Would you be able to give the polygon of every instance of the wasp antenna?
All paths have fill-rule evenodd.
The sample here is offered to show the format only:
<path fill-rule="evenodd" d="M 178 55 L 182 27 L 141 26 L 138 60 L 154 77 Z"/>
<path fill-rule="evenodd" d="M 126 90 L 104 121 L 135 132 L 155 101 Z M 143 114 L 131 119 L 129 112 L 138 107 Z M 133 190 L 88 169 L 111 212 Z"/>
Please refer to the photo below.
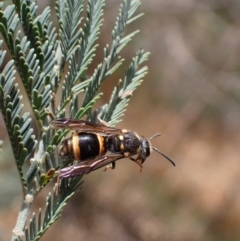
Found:
<path fill-rule="evenodd" d="M 152 149 L 153 149 L 164 157 L 174 165 L 172 166 L 176 166 L 175 162 L 169 157 L 163 153 L 155 147 L 152 147 Z"/>
<path fill-rule="evenodd" d="M 150 141 L 154 138 L 158 136 L 161 136 L 161 133 L 157 133 L 155 134 L 149 138 Z"/>

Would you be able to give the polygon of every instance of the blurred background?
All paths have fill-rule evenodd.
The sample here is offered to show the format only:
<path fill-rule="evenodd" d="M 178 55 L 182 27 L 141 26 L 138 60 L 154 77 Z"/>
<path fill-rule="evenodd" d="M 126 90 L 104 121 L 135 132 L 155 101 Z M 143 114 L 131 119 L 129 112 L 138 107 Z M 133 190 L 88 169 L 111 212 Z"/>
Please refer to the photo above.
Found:
<path fill-rule="evenodd" d="M 240 240 L 240 160 L 239 148 L 240 140 L 240 25 L 240 1 L 236 0 L 151 0 L 143 1 L 139 12 L 144 12 L 145 16 L 130 26 L 127 31 L 141 30 L 121 56 L 126 57 L 126 64 L 140 47 L 152 53 L 148 62 L 149 72 L 142 85 L 134 94 L 123 120 L 117 127 L 133 130 L 147 137 L 161 131 L 162 136 L 153 140 L 153 145 L 174 159 L 176 163 L 176 168 L 155 151 L 144 163 L 143 173 L 139 173 L 139 168 L 132 162 L 126 159 L 119 161 L 115 170 L 104 172 L 100 170 L 85 176 L 83 188 L 66 206 L 62 216 L 45 234 L 42 240 L 93 240 L 104 241 L 108 240 L 145 241 L 235 241 Z M 22 198 L 18 175 L 13 160 L 11 148 L 4 144 L 4 150 L 0 155 L 1 164 L 0 179 L 1 196 L 0 207 L 0 240 L 9 240 L 19 211 Z M 110 42 L 110 35 L 122 0 L 106 0 L 105 16 L 97 56 L 93 68 L 102 60 L 102 47 Z M 111 79 L 107 79 L 103 87 L 104 95 L 100 104 L 107 102 L 113 87 L 124 74 L 124 67 Z M 38 210 L 39 206 L 44 206 L 46 196 L 52 188 L 50 184 L 39 196 L 33 210 Z M 0 139 L 8 140 L 2 121 Z M 39 12 L 51 1 L 39 1 L 40 5 Z M 54 0 L 50 4 L 54 8 Z"/>

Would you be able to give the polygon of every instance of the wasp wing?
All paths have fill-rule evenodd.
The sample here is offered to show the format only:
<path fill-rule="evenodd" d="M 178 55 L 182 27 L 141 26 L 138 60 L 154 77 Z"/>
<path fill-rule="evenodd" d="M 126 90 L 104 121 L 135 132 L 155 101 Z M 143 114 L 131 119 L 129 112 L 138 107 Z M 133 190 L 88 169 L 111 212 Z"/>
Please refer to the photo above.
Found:
<path fill-rule="evenodd" d="M 60 169 L 59 174 L 59 178 L 64 178 L 78 176 L 80 175 L 89 173 L 100 168 L 118 160 L 124 157 L 122 154 L 110 154 L 112 155 L 107 155 L 102 157 L 98 159 L 93 159 L 82 162 L 80 162 L 74 165 Z"/>
<path fill-rule="evenodd" d="M 93 123 L 83 120 L 79 120 L 63 118 L 59 118 L 52 121 L 51 122 L 50 127 L 54 129 L 65 129 L 76 130 L 80 132 L 100 133 L 113 134 L 121 134 L 122 132 L 122 130 L 117 128 L 110 127 L 103 125 Z"/>

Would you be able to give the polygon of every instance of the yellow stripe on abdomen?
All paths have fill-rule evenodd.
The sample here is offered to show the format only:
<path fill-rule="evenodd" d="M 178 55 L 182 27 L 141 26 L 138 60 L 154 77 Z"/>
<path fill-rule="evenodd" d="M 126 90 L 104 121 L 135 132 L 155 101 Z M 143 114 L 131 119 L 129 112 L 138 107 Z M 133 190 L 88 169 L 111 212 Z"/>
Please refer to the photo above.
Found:
<path fill-rule="evenodd" d="M 80 152 L 79 137 L 77 131 L 72 137 L 72 144 L 74 156 L 75 160 L 81 161 L 80 160 Z"/>

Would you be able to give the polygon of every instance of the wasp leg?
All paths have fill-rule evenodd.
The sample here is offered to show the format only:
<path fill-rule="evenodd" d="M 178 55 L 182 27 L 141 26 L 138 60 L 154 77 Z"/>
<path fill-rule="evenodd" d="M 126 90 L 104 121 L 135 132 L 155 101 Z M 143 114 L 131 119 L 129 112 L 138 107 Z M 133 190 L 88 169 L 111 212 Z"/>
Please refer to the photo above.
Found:
<path fill-rule="evenodd" d="M 142 172 L 142 168 L 143 168 L 142 164 L 138 162 L 138 159 L 130 158 L 130 160 L 131 160 L 137 164 L 140 168 L 140 172 Z"/>
<path fill-rule="evenodd" d="M 111 170 L 115 169 L 116 165 L 116 164 L 117 163 L 113 162 L 111 163 L 105 167 L 103 171 L 107 171 L 109 169 L 113 169 Z"/>

